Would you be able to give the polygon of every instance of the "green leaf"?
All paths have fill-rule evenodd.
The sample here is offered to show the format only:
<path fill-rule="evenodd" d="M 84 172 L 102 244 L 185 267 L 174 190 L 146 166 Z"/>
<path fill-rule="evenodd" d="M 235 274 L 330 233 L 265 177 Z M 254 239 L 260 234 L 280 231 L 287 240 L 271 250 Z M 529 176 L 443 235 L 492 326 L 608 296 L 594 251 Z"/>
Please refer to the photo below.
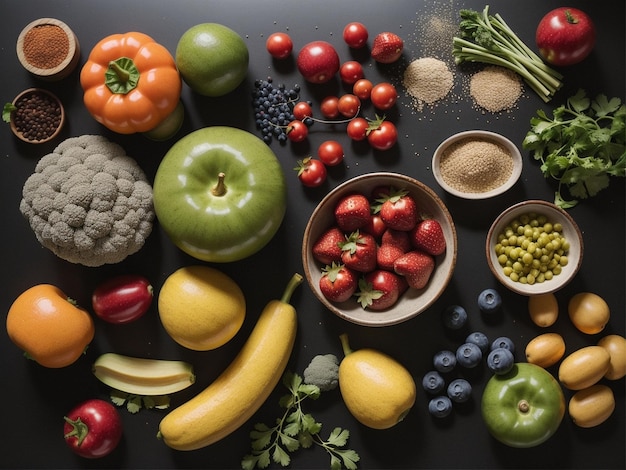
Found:
<path fill-rule="evenodd" d="M 330 444 L 338 447 L 342 447 L 347 444 L 348 439 L 350 434 L 348 430 L 344 430 L 339 427 L 335 427 L 331 433 L 327 441 Z"/>
<path fill-rule="evenodd" d="M 284 467 L 288 466 L 289 465 L 291 460 L 290 457 L 287 452 L 286 452 L 279 446 L 275 446 L 274 451 L 272 454 L 272 459 L 275 463 L 279 464 Z"/>
<path fill-rule="evenodd" d="M 17 109 L 16 106 L 11 103 L 5 103 L 4 108 L 3 106 L 2 118 L 4 122 L 9 123 L 10 123 L 11 119 L 11 114 Z"/>
<path fill-rule="evenodd" d="M 284 433 L 280 435 L 280 442 L 286 447 L 289 452 L 293 452 L 299 448 L 300 447 L 300 443 L 298 439 L 289 436 L 285 433 Z"/>
<path fill-rule="evenodd" d="M 128 393 L 120 391 L 121 390 L 112 389 L 110 393 L 110 398 L 113 404 L 120 407 L 124 405 L 128 397 Z"/>

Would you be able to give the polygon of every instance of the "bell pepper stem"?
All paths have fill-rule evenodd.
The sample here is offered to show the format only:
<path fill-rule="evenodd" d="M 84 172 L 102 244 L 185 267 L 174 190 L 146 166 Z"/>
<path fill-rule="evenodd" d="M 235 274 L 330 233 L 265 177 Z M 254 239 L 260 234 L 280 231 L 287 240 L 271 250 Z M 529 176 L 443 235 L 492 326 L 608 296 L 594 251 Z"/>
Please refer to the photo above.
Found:
<path fill-rule="evenodd" d="M 72 420 L 68 417 L 64 417 L 64 420 L 72 426 L 72 430 L 64 435 L 65 439 L 72 437 L 77 437 L 77 446 L 80 446 L 84 440 L 87 436 L 89 431 L 88 426 L 79 418 L 76 420 Z"/>
<path fill-rule="evenodd" d="M 117 76 L 119 81 L 124 83 L 129 81 L 128 80 L 130 79 L 130 72 L 119 66 L 119 64 L 115 61 L 110 61 L 109 66 L 115 73 Z"/>

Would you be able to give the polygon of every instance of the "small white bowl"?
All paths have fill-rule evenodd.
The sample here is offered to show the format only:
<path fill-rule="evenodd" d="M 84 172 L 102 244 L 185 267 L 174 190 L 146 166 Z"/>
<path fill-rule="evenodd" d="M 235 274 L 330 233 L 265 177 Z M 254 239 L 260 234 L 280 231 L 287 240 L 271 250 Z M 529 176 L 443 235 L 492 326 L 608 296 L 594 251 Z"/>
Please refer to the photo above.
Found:
<path fill-rule="evenodd" d="M 304 231 L 302 250 L 302 260 L 306 278 L 311 289 L 319 300 L 332 312 L 339 317 L 359 325 L 379 327 L 397 324 L 409 320 L 424 311 L 438 299 L 448 285 L 454 270 L 457 254 L 457 241 L 456 230 L 451 215 L 443 202 L 431 188 L 410 177 L 396 173 L 379 172 L 361 175 L 342 183 L 325 196 L 314 210 Z M 354 298 L 341 303 L 334 303 L 327 300 L 321 292 L 319 285 L 323 266 L 315 260 L 312 254 L 312 247 L 321 234 L 334 224 L 334 209 L 338 201 L 346 194 L 356 192 L 368 195 L 378 186 L 391 186 L 408 190 L 415 199 L 421 211 L 427 213 L 440 222 L 443 229 L 447 247 L 445 253 L 436 257 L 436 267 L 426 287 L 420 290 L 410 289 L 405 292 L 393 307 L 382 311 L 373 311 L 363 308 Z"/>
<path fill-rule="evenodd" d="M 512 187 L 520 177 L 523 165 L 521 153 L 516 145 L 504 136 L 490 131 L 475 130 L 459 132 L 451 136 L 442 142 L 435 151 L 432 160 L 432 169 L 434 177 L 440 186 L 447 192 L 455 196 L 466 199 L 484 199 L 493 197 L 503 193 Z M 441 173 L 441 162 L 447 150 L 453 145 L 458 143 L 464 140 L 474 140 L 487 141 L 498 145 L 505 149 L 512 159 L 512 170 L 508 179 L 497 187 L 482 191 L 472 191 L 452 186 Z"/>
<path fill-rule="evenodd" d="M 572 280 L 577 273 L 582 263 L 584 248 L 582 235 L 580 229 L 570 215 L 564 210 L 552 203 L 541 200 L 527 200 L 514 205 L 503 211 L 495 220 L 489 230 L 486 240 L 486 256 L 489 267 L 495 277 L 507 288 L 521 295 L 530 296 L 555 292 L 562 288 Z M 515 219 L 527 213 L 543 214 L 551 224 L 559 223 L 563 226 L 562 235 L 568 241 L 570 246 L 567 253 L 568 261 L 567 265 L 562 267 L 562 271 L 551 279 L 540 283 L 526 284 L 512 280 L 504 274 L 503 268 L 500 264 L 495 249 L 498 239 L 498 235 Z"/>

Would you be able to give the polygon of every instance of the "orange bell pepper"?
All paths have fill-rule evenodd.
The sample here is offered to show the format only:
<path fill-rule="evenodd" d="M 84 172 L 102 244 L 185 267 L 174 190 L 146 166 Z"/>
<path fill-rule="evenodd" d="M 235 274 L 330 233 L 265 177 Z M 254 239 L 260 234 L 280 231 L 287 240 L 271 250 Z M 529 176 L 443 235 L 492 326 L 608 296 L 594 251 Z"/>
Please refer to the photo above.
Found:
<path fill-rule="evenodd" d="M 114 34 L 103 39 L 95 45 L 80 73 L 80 82 L 84 92 L 84 103 L 91 115 L 100 123 L 111 130 L 123 134 L 149 131 L 153 129 L 172 113 L 179 102 L 182 86 L 182 82 L 173 57 L 165 47 L 157 43 L 148 35 L 137 32 L 130 32 L 125 34 Z"/>

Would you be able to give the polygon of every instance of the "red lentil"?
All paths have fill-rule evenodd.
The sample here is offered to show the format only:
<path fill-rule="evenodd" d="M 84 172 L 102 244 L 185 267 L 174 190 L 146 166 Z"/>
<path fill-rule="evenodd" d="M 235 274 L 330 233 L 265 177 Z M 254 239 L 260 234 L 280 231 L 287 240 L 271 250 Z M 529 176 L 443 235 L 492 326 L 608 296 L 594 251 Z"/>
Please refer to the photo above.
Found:
<path fill-rule="evenodd" d="M 62 28 L 56 25 L 48 24 L 36 26 L 29 30 L 24 37 L 23 50 L 26 60 L 33 66 L 43 69 L 51 69 L 56 67 L 61 64 L 68 54 L 70 46 L 69 38 Z"/>

